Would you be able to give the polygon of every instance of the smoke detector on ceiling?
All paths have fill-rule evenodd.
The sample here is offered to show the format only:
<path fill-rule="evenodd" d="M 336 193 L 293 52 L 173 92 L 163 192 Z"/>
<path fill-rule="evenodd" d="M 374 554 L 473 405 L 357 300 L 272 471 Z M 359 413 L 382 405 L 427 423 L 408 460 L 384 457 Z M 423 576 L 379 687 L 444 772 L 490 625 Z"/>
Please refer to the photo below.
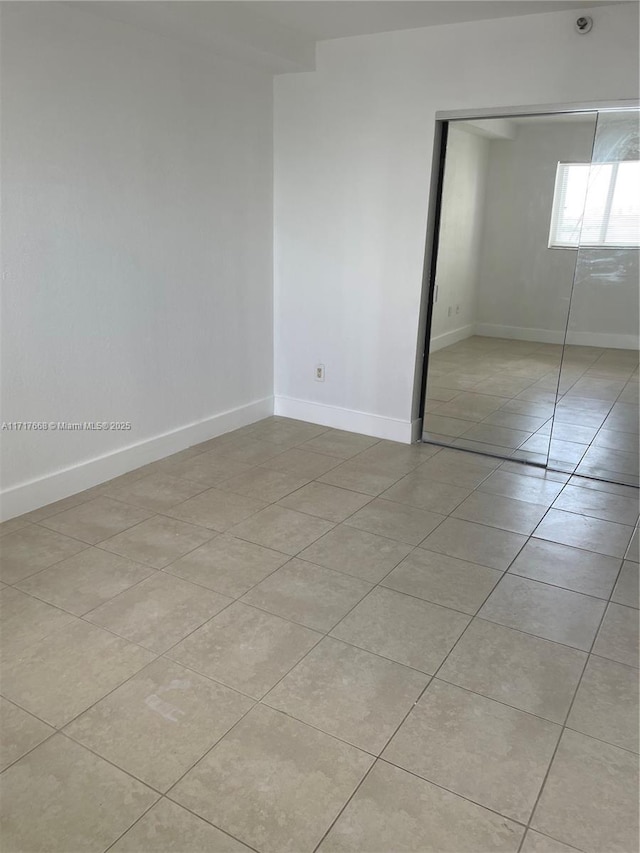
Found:
<path fill-rule="evenodd" d="M 576 31 L 580 34 L 585 34 L 591 31 L 593 24 L 593 19 L 589 16 L 582 16 L 577 19 L 575 23 L 575 27 Z"/>

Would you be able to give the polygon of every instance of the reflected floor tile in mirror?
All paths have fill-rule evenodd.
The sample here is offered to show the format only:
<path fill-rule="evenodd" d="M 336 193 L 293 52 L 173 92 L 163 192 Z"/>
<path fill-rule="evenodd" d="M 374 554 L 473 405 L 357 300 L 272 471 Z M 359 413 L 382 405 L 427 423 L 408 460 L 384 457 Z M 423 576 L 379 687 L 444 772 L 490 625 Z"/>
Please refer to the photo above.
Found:
<path fill-rule="evenodd" d="M 569 473 L 577 471 L 584 476 L 638 485 L 638 377 L 634 374 L 638 361 L 637 351 L 567 345 L 564 350 L 560 379 L 560 347 L 532 342 L 473 336 L 430 354 L 423 440 L 482 453 L 521 460 Z"/>

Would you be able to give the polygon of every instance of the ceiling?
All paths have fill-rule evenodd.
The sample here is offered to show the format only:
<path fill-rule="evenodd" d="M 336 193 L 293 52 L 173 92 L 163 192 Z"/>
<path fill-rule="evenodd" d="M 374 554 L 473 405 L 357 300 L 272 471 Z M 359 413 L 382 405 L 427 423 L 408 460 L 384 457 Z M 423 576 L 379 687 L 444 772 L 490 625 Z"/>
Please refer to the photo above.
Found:
<path fill-rule="evenodd" d="M 392 31 L 541 13 L 569 9 L 583 10 L 605 4 L 601 2 L 581 2 L 577 0 L 297 0 L 245 0 L 245 6 L 283 25 L 309 35 L 317 41 Z"/>
<path fill-rule="evenodd" d="M 620 0 L 598 0 L 591 2 L 576 0 L 152 0 L 75 0 L 66 4 L 151 31 L 166 37 L 177 39 L 194 47 L 275 72 L 309 70 L 315 68 L 315 46 L 317 41 L 384 32 L 574 9 L 583 12 L 602 5 L 616 4 Z"/>

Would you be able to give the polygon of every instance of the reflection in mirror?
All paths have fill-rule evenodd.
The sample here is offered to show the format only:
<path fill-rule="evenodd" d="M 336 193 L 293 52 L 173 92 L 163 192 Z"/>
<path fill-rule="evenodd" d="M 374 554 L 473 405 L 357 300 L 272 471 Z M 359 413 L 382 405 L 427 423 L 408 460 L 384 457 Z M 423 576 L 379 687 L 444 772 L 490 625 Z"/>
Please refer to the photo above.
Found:
<path fill-rule="evenodd" d="M 599 112 L 594 144 L 592 164 L 581 178 L 587 188 L 583 219 L 571 237 L 577 261 L 560 387 L 561 393 L 553 426 L 549 466 L 587 477 L 638 486 L 639 400 L 638 396 L 639 282 L 640 198 L 640 170 L 637 110 Z"/>
<path fill-rule="evenodd" d="M 580 227 L 587 180 L 566 179 L 558 163 L 590 163 L 597 114 L 580 113 L 449 122 L 447 137 L 427 374 L 423 440 L 544 465 L 547 461 L 577 252 L 561 247 L 573 230 Z"/>

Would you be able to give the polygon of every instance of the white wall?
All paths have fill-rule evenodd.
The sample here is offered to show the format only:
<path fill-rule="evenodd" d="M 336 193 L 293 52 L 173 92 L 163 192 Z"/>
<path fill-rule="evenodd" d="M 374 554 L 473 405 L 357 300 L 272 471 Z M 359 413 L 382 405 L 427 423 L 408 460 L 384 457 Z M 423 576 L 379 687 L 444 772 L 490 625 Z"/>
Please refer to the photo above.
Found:
<path fill-rule="evenodd" d="M 276 411 L 406 440 L 410 438 L 426 224 L 435 112 L 439 110 L 635 98 L 638 91 L 638 9 L 632 4 L 593 9 L 594 29 L 587 37 L 575 33 L 573 11 L 335 40 L 318 45 L 317 72 L 282 76 L 275 80 L 275 207 Z M 326 364 L 326 383 L 315 383 L 312 369 L 317 361 Z"/>
<path fill-rule="evenodd" d="M 596 120 L 594 116 L 584 122 L 557 118 L 547 121 L 530 120 L 516 125 L 517 133 L 513 140 L 494 140 L 490 142 L 480 272 L 477 299 L 476 334 L 562 343 L 571 304 L 568 343 L 599 347 L 638 348 L 638 252 L 599 248 L 575 250 L 547 248 L 557 162 L 590 162 L 596 131 Z M 578 258 L 578 273 L 574 287 L 574 275 Z M 599 127 L 607 120 L 600 117 Z"/>
<path fill-rule="evenodd" d="M 3 421 L 131 421 L 132 432 L 2 433 L 2 467 L 5 513 L 12 516 L 269 413 L 272 401 L 272 75 L 199 57 L 171 40 L 58 3 L 8 3 L 2 7 L 3 191 Z"/>
<path fill-rule="evenodd" d="M 438 289 L 438 298 L 434 305 L 432 320 L 430 346 L 431 352 L 450 345 L 472 334 L 476 320 L 476 299 L 478 290 L 486 180 L 490 140 L 470 132 L 462 125 L 451 124 L 449 128 L 443 186 L 436 282 Z"/>
<path fill-rule="evenodd" d="M 478 333 L 504 337 L 526 337 L 530 339 L 561 342 L 566 327 L 576 262 L 576 250 L 547 248 L 557 162 L 590 162 L 597 117 L 593 116 L 583 121 L 566 121 L 561 116 L 547 121 L 532 120 L 514 125 L 517 135 L 511 140 L 492 140 L 489 145 L 489 156 L 477 306 Z"/>

